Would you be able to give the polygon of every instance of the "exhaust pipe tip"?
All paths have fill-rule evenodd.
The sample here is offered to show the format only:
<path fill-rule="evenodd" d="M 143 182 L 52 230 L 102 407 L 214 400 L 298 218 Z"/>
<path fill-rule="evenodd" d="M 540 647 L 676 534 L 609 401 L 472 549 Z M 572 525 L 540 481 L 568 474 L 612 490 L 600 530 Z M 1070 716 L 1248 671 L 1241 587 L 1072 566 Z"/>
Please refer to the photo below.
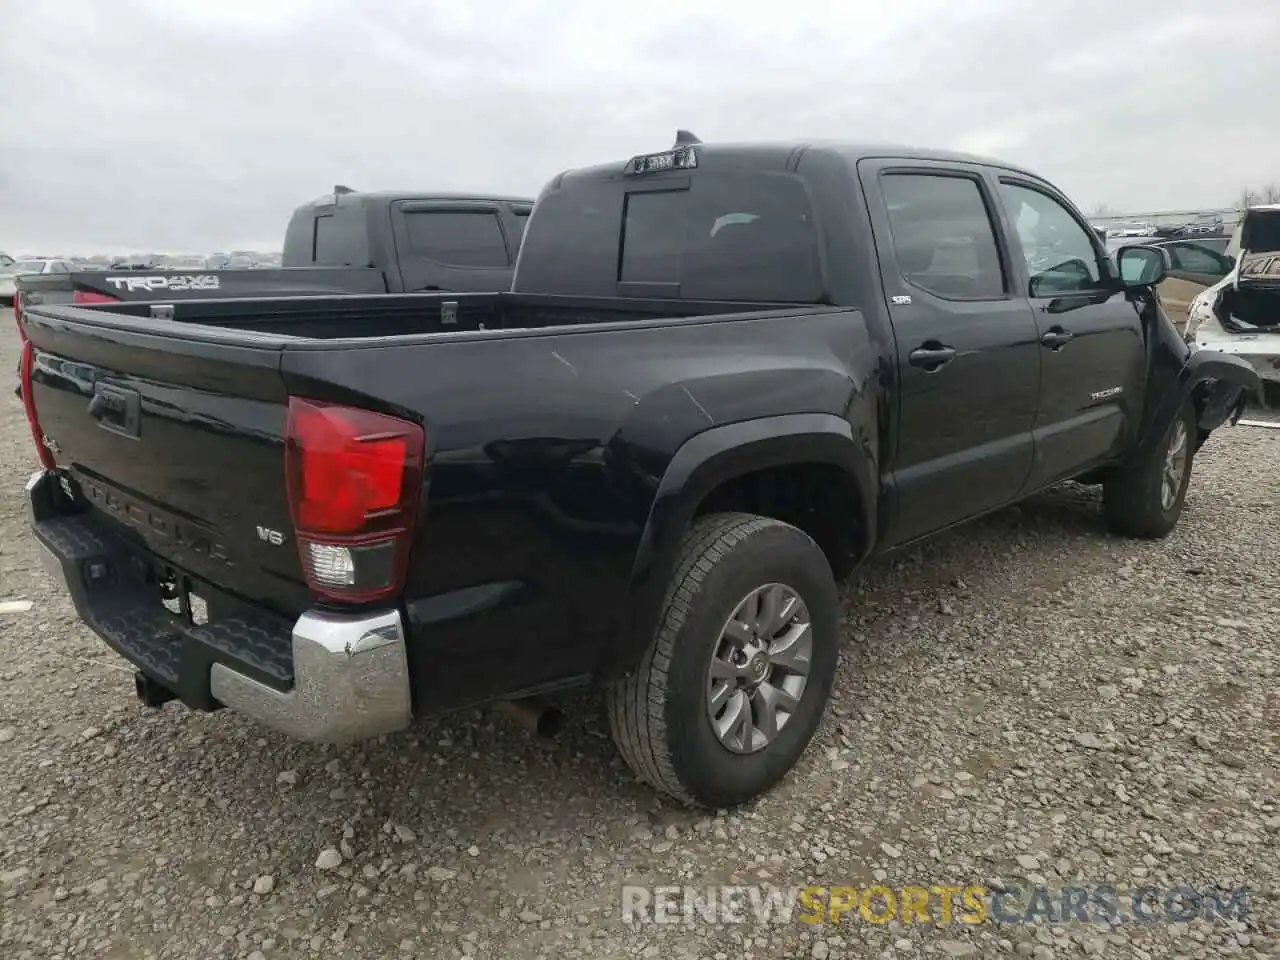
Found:
<path fill-rule="evenodd" d="M 565 720 L 563 712 L 555 706 L 539 698 L 532 697 L 509 701 L 499 701 L 496 706 L 500 712 L 534 735 L 540 738 L 555 738 L 563 729 Z"/>
<path fill-rule="evenodd" d="M 534 732 L 540 737 L 550 739 L 559 736 L 565 725 L 565 718 L 563 712 L 555 706 L 547 705 L 540 715 Z"/>

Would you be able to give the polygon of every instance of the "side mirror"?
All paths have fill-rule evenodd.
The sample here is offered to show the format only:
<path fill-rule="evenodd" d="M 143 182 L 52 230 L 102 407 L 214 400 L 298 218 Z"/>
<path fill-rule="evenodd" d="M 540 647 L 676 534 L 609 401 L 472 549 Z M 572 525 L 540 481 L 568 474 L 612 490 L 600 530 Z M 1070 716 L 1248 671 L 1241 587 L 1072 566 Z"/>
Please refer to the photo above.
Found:
<path fill-rule="evenodd" d="M 1167 251 L 1158 247 L 1134 245 L 1121 248 L 1116 257 L 1121 281 L 1124 287 L 1132 289 L 1156 285 L 1164 278 L 1171 268 L 1171 262 Z"/>

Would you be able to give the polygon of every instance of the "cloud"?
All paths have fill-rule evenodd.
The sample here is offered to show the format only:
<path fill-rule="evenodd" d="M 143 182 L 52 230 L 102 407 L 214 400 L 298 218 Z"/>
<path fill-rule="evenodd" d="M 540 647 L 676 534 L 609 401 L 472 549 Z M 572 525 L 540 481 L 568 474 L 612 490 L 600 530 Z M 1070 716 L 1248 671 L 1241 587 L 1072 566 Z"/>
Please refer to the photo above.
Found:
<path fill-rule="evenodd" d="M 292 208 L 342 182 L 363 189 L 473 190 L 534 195 L 545 181 L 567 167 L 620 158 L 666 145 L 680 126 L 706 139 L 853 139 L 966 149 L 1015 161 L 1048 176 L 1087 209 L 1100 202 L 1131 211 L 1229 205 L 1243 183 L 1280 180 L 1280 129 L 1266 108 L 1280 91 L 1272 53 L 1280 44 L 1280 19 L 1268 4 L 1237 0 L 1206 6 L 1198 0 L 1150 0 L 1122 5 L 1085 0 L 1050 8 L 1008 0 L 865 2 L 826 0 L 681 4 L 478 0 L 453 6 L 418 0 L 61 0 L 56 4 L 12 4 L 0 41 L 0 248 L 73 252 L 109 248 L 208 250 L 281 235 Z"/>

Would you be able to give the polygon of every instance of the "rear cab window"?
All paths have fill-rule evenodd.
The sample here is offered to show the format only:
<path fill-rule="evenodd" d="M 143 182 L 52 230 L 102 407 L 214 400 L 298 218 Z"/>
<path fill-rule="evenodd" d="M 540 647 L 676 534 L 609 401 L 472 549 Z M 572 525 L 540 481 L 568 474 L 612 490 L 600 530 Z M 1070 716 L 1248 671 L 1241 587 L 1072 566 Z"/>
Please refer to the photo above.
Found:
<path fill-rule="evenodd" d="M 593 296 L 784 303 L 819 303 L 825 298 L 818 228 L 812 203 L 802 178 L 783 170 L 743 170 L 741 166 L 715 169 L 708 167 L 647 173 L 573 176 L 541 197 L 528 229 L 534 239 L 524 246 L 517 287 L 521 291 Z"/>

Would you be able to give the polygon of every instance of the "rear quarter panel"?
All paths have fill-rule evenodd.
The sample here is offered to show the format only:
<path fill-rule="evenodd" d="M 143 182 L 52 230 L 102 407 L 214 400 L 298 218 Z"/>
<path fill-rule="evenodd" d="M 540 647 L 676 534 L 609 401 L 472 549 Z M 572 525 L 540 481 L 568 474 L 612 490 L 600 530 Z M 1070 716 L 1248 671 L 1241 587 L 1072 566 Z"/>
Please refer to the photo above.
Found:
<path fill-rule="evenodd" d="M 410 653 L 418 701 L 438 710 L 575 678 L 584 681 L 612 661 L 635 654 L 636 626 L 645 621 L 636 561 L 663 481 L 676 454 L 692 437 L 726 425 L 791 414 L 824 414 L 840 419 L 867 450 L 877 449 L 875 405 L 861 402 L 881 390 L 875 349 L 859 312 L 822 308 L 766 318 L 648 322 L 567 331 L 400 342 L 395 348 L 286 349 L 282 369 L 290 393 L 324 393 L 384 407 L 424 421 L 431 462 L 424 516 L 414 544 L 407 595 L 413 634 Z M 645 575 L 661 579 L 665 568 L 658 562 Z"/>

